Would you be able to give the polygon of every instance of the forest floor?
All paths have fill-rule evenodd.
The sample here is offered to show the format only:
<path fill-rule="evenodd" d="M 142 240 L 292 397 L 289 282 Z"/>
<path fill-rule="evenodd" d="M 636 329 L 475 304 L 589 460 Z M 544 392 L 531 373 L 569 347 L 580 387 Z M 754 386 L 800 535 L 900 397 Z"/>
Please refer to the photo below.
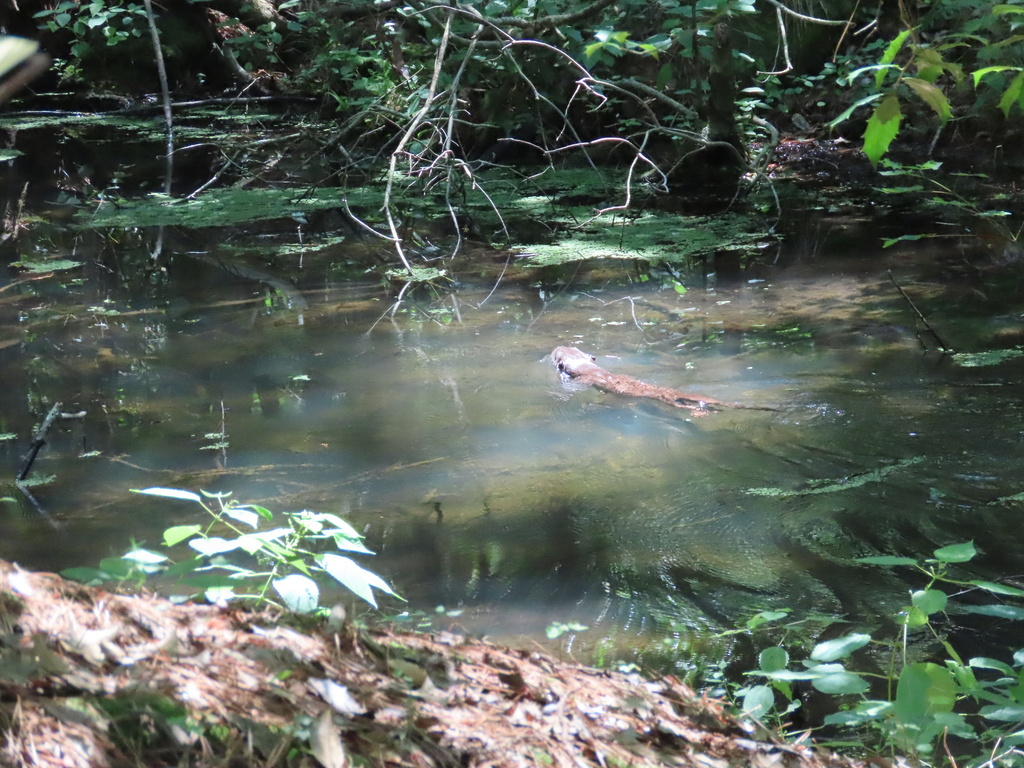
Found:
<path fill-rule="evenodd" d="M 660 766 L 787 768 L 855 768 L 862 765 L 806 744 L 787 743 L 730 716 L 719 703 L 701 697 L 672 676 L 653 679 L 585 667 L 538 652 L 511 649 L 446 633 L 425 634 L 363 629 L 269 612 L 172 602 L 150 594 L 120 595 L 0 561 L 0 724 L 4 732 L 0 763 L 12 766 L 56 767 L 189 765 L 194 766 L 362 765 L 385 766 Z"/>

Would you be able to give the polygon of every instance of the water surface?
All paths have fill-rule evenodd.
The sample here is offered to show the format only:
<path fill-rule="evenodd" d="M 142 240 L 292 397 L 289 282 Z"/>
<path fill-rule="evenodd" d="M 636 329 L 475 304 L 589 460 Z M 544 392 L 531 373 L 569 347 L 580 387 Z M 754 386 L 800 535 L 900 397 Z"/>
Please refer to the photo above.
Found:
<path fill-rule="evenodd" d="M 339 254 L 312 254 L 294 279 L 223 268 L 215 241 L 196 254 L 170 249 L 149 285 L 118 279 L 123 250 L 150 247 L 154 232 L 120 244 L 76 240 L 79 275 L 27 280 L 11 269 L 0 297 L 0 415 L 17 439 L 4 443 L 4 476 L 14 476 L 35 425 L 55 400 L 86 416 L 52 431 L 33 471 L 54 480 L 33 490 L 41 509 L 8 504 L 0 519 L 0 556 L 40 570 L 85 565 L 125 550 L 132 539 L 156 546 L 165 527 L 195 519 L 191 506 L 133 496 L 129 489 L 160 485 L 223 492 L 276 509 L 308 508 L 342 514 L 364 533 L 378 555 L 365 563 L 388 579 L 416 611 L 463 609 L 450 624 L 504 639 L 538 638 L 553 620 L 590 625 L 592 639 L 614 635 L 625 645 L 738 622 L 761 608 L 784 606 L 854 618 L 869 617 L 905 602 L 905 585 L 889 572 L 857 565 L 852 558 L 881 552 L 921 556 L 945 544 L 974 538 L 985 554 L 982 566 L 1003 574 L 1020 570 L 1017 508 L 994 501 L 1016 492 L 1021 453 L 1020 362 L 967 368 L 937 350 L 891 282 L 889 267 L 956 347 L 969 352 L 1014 343 L 1022 311 L 1004 296 L 992 303 L 928 275 L 934 263 L 959 257 L 939 250 L 881 251 L 871 232 L 845 252 L 785 245 L 774 262 L 752 267 L 730 280 L 696 280 L 685 294 L 623 260 L 535 272 L 505 270 L 505 254 L 479 253 L 458 257 L 484 264 L 448 293 L 415 293 L 394 312 L 392 294 L 378 281 L 331 269 Z M 693 420 L 687 411 L 566 386 L 547 357 L 552 348 L 577 344 L 610 370 L 722 400 L 769 406 L 776 411 L 735 410 Z"/>

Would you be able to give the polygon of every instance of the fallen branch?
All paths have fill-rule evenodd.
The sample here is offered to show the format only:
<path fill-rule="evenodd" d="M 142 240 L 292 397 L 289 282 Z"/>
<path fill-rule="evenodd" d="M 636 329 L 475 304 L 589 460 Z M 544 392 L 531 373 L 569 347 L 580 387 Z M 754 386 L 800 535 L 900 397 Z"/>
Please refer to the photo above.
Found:
<path fill-rule="evenodd" d="M 954 352 L 952 347 L 944 340 L 927 319 L 896 280 L 891 270 L 889 270 L 888 274 L 891 281 L 901 296 L 935 340 L 938 344 L 939 350 L 945 354 Z M 927 352 L 927 347 L 922 340 L 922 344 Z"/>
<path fill-rule="evenodd" d="M 28 476 L 39 452 L 46 442 L 46 436 L 53 422 L 59 414 L 62 403 L 58 401 L 53 406 L 36 432 L 27 454 L 20 470 L 16 478 L 17 482 L 23 482 Z"/>
<path fill-rule="evenodd" d="M 20 484 L 27 478 L 39 452 L 46 442 L 46 436 L 54 420 L 58 418 L 67 419 L 84 418 L 85 411 L 69 414 L 61 413 L 62 402 L 57 401 L 52 407 L 36 432 L 22 465 L 21 469 L 16 477 L 16 482 Z"/>

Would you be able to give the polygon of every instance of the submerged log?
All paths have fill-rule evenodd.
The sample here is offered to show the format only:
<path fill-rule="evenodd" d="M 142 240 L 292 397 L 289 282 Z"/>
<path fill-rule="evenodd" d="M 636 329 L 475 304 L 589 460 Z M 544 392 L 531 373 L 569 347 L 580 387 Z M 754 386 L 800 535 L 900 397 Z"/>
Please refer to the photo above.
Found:
<path fill-rule="evenodd" d="M 537 766 L 671 765 L 698 768 L 733 765 L 796 768 L 857 768 L 862 764 L 804 745 L 787 744 L 736 720 L 717 702 L 703 698 L 674 677 L 654 679 L 585 667 L 532 650 L 516 650 L 443 632 L 420 634 L 332 626 L 326 621 L 272 613 L 171 602 L 153 595 L 119 595 L 0 562 L 0 724 L 3 734 L 0 765 L 73 768 L 120 765 L 219 764 L 286 765 L 292 748 L 309 749 L 323 765 L 369 764 L 395 766 Z"/>

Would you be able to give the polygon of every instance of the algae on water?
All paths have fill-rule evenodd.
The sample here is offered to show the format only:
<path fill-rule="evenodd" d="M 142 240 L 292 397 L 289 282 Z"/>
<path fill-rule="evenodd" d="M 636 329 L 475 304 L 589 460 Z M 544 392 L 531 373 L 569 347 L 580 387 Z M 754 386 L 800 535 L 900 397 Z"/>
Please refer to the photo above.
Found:
<path fill-rule="evenodd" d="M 744 492 L 749 495 L 785 498 L 838 492 L 860 487 L 868 483 L 882 481 L 889 475 L 897 471 L 922 462 L 925 458 L 918 456 L 901 460 L 891 465 L 860 474 L 838 479 L 826 479 L 807 482 L 808 488 L 793 490 L 786 490 L 770 487 L 750 488 Z"/>

